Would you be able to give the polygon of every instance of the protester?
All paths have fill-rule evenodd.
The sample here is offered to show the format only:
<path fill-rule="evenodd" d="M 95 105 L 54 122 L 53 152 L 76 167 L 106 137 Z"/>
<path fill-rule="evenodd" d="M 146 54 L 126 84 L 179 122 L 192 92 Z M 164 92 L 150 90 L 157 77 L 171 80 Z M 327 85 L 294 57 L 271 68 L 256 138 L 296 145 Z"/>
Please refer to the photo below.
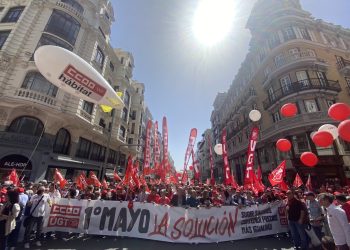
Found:
<path fill-rule="evenodd" d="M 304 250 L 308 249 L 308 243 L 307 236 L 305 231 L 305 227 L 307 223 L 307 217 L 308 217 L 305 204 L 303 204 L 300 200 L 296 199 L 296 197 L 294 191 L 288 189 L 287 193 L 287 197 L 288 201 L 287 206 L 287 213 L 288 223 L 291 234 L 295 247 L 300 248 Z"/>
<path fill-rule="evenodd" d="M 160 199 L 159 197 L 157 203 L 161 205 L 168 205 L 170 204 L 170 200 L 167 196 L 167 192 L 166 189 L 162 189 L 160 193 L 161 193 Z"/>
<path fill-rule="evenodd" d="M 340 194 L 336 196 L 336 200 L 341 206 L 341 208 L 345 211 L 349 224 L 350 222 L 350 201 L 347 201 L 347 199 L 345 195 L 344 194 Z"/>
<path fill-rule="evenodd" d="M 198 207 L 199 205 L 199 200 L 197 198 L 197 193 L 193 188 L 190 192 L 191 195 L 188 199 L 187 197 L 186 204 L 187 206 L 192 207 Z"/>
<path fill-rule="evenodd" d="M 186 206 L 186 196 L 184 192 L 183 188 L 179 187 L 178 186 L 177 191 L 173 196 L 170 203 L 173 207 L 174 206 L 182 207 Z"/>
<path fill-rule="evenodd" d="M 319 196 L 321 206 L 322 204 L 327 210 L 327 218 L 333 238 L 338 250 L 349 250 L 350 244 L 350 225 L 348 222 L 345 211 L 340 208 L 340 207 L 333 204 L 334 200 L 334 196 L 332 194 L 324 193 Z"/>
<path fill-rule="evenodd" d="M 33 229 L 35 224 L 36 224 L 36 239 L 35 237 L 36 243 L 35 241 L 36 246 L 40 247 L 41 245 L 41 236 L 43 228 L 43 220 L 45 213 L 46 203 L 50 205 L 51 207 L 51 202 L 50 197 L 46 194 L 44 194 L 45 189 L 44 186 L 40 186 L 38 189 L 36 194 L 32 196 L 30 200 L 27 204 L 31 209 L 30 208 L 30 213 L 25 231 L 24 240 L 24 247 L 27 249 L 31 248 L 30 247 L 29 243 L 30 239 L 30 235 Z"/>
<path fill-rule="evenodd" d="M 8 238 L 10 233 L 15 229 L 16 225 L 16 219 L 20 213 L 19 196 L 18 192 L 14 190 L 10 190 L 6 192 L 6 202 L 2 207 L 0 213 L 0 250 L 5 250 L 7 247 Z M 13 248 L 13 245 L 9 246 Z"/>
<path fill-rule="evenodd" d="M 321 239 L 322 241 L 322 229 L 324 217 L 322 210 L 322 209 L 319 203 L 316 199 L 315 195 L 313 192 L 309 192 L 305 194 L 306 198 L 306 205 L 307 205 L 310 222 L 310 223 L 316 234 L 320 241 Z"/>

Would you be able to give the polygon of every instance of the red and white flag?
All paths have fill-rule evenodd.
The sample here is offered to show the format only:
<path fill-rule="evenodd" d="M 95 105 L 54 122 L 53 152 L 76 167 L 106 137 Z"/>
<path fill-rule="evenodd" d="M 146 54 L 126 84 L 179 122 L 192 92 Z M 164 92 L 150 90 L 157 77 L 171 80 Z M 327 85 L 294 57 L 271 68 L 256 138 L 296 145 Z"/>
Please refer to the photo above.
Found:
<path fill-rule="evenodd" d="M 104 178 L 101 184 L 104 189 L 108 189 L 108 184 Z"/>
<path fill-rule="evenodd" d="M 187 167 L 192 151 L 193 150 L 197 135 L 197 130 L 196 128 L 192 128 L 190 132 L 189 140 L 185 155 L 183 170 L 183 176 L 182 181 L 184 181 L 184 176 L 186 172 L 187 175 Z"/>
<path fill-rule="evenodd" d="M 268 178 L 272 186 L 274 186 L 283 182 L 284 180 L 286 169 L 286 161 L 284 160 L 276 169 L 271 172 Z"/>
<path fill-rule="evenodd" d="M 82 173 L 78 176 L 77 176 L 75 181 L 78 187 L 82 190 L 84 190 L 87 186 L 88 185 L 86 179 L 86 177 L 84 173 Z"/>
<path fill-rule="evenodd" d="M 259 128 L 257 127 L 253 127 L 252 130 L 250 137 L 248 148 L 247 156 L 247 160 L 245 172 L 244 181 L 244 187 L 247 188 L 251 188 L 252 185 L 254 185 L 254 182 L 256 178 L 254 171 L 254 155 L 258 137 L 259 133 Z"/>
<path fill-rule="evenodd" d="M 165 181 L 166 171 L 168 168 L 169 163 L 168 152 L 168 132 L 167 121 L 166 117 L 163 117 L 162 125 L 163 143 L 163 167 L 161 176 L 163 180 L 164 181 Z"/>
<path fill-rule="evenodd" d="M 200 181 L 200 169 L 199 162 L 196 158 L 194 151 L 192 149 L 192 156 L 193 164 L 194 178 L 195 180 Z"/>
<path fill-rule="evenodd" d="M 10 182 L 11 180 L 14 186 L 18 186 L 20 183 L 20 182 L 19 178 L 15 169 L 11 169 L 13 170 L 11 171 L 9 177 L 8 175 L 8 179 Z"/>
<path fill-rule="evenodd" d="M 293 185 L 293 187 L 298 188 L 303 185 L 302 179 L 300 177 L 298 173 L 297 173 L 294 180 Z"/>
<path fill-rule="evenodd" d="M 152 126 L 152 121 L 150 120 L 149 119 L 147 123 L 146 134 L 145 142 L 144 155 L 144 167 L 143 171 L 145 172 L 149 172 L 151 158 L 150 149 L 151 132 Z"/>
<path fill-rule="evenodd" d="M 310 173 L 307 180 L 307 181 L 305 185 L 306 189 L 310 192 L 313 191 L 312 183 Z"/>
<path fill-rule="evenodd" d="M 62 190 L 65 186 L 67 182 L 68 181 L 64 179 L 62 175 L 56 167 L 55 172 L 54 180 L 57 182 L 59 182 L 60 186 L 60 187 Z"/>
<path fill-rule="evenodd" d="M 114 168 L 113 177 L 116 182 L 118 182 L 122 181 L 115 169 Z"/>
<path fill-rule="evenodd" d="M 214 171 L 214 166 L 212 152 L 212 147 L 210 139 L 210 135 L 207 135 L 207 140 L 209 149 L 209 153 L 210 169 L 210 184 L 213 185 L 215 184 Z"/>
<path fill-rule="evenodd" d="M 155 169 L 159 167 L 160 165 L 160 150 L 158 134 L 158 121 L 156 121 L 154 125 L 154 167 Z"/>
<path fill-rule="evenodd" d="M 226 128 L 224 128 L 222 132 L 222 149 L 223 153 L 222 153 L 224 165 L 223 167 L 224 167 L 223 171 L 224 175 L 224 183 L 225 185 L 229 185 L 232 183 L 232 179 L 231 172 L 228 160 L 227 147 L 226 138 L 227 134 L 226 132 Z"/>
<path fill-rule="evenodd" d="M 101 184 L 96 175 L 93 171 L 90 171 L 89 176 L 89 178 L 87 180 L 88 185 L 92 185 L 96 187 L 100 187 L 101 185 Z"/>

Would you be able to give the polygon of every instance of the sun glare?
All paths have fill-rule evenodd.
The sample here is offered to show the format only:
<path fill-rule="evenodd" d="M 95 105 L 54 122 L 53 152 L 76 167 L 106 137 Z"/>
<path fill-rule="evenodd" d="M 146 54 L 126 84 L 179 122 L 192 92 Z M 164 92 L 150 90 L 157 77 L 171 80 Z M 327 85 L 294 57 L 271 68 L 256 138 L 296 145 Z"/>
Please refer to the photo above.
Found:
<path fill-rule="evenodd" d="M 212 46 L 223 40 L 227 35 L 230 31 L 232 26 L 235 14 L 235 4 L 236 0 L 199 0 L 198 6 L 194 16 L 193 27 L 193 31 L 197 39 L 202 43 L 207 46 Z"/>

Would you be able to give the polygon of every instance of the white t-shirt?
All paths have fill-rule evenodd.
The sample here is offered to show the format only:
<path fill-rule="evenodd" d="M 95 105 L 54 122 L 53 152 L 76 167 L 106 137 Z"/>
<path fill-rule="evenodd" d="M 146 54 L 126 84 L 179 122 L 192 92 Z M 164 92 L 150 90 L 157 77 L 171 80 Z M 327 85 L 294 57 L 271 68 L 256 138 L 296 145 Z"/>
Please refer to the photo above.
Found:
<path fill-rule="evenodd" d="M 31 209 L 31 213 L 33 217 L 41 217 L 45 215 L 45 211 L 46 203 L 50 202 L 50 198 L 48 194 L 44 194 L 39 196 L 39 195 L 36 194 L 32 196 L 30 200 L 32 203 Z M 36 206 L 40 200 L 39 206 L 38 204 L 37 208 Z M 43 199 L 42 197 L 43 195 Z M 35 211 L 34 209 L 35 207 Z"/>
<path fill-rule="evenodd" d="M 346 245 L 350 246 L 350 224 L 349 224 L 344 210 L 341 209 L 341 207 L 331 204 L 327 209 L 327 217 L 330 229 L 334 239 L 335 244 L 338 246 L 348 244 Z"/>

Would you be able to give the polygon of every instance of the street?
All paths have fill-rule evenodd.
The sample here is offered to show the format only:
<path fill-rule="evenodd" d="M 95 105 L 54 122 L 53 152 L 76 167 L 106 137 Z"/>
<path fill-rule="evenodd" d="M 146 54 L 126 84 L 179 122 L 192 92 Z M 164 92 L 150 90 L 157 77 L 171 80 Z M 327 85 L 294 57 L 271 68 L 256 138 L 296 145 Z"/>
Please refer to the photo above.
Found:
<path fill-rule="evenodd" d="M 293 249 L 290 239 L 285 237 L 281 238 L 276 238 L 272 236 L 228 242 L 216 244 L 178 244 L 163 242 L 132 238 L 120 238 L 110 237 L 102 238 L 98 236 L 81 239 L 77 238 L 71 239 L 65 242 L 62 240 L 55 240 L 43 241 L 43 247 L 34 247 L 34 244 L 31 245 L 31 249 L 40 250 L 68 249 L 85 250 L 97 250 L 101 249 L 110 250 L 136 250 L 140 249 L 145 250 L 155 250 L 160 249 L 173 250 L 178 249 L 185 250 L 189 249 L 212 250 L 215 248 L 222 249 L 256 250 Z M 17 249 L 23 249 L 22 247 Z"/>

